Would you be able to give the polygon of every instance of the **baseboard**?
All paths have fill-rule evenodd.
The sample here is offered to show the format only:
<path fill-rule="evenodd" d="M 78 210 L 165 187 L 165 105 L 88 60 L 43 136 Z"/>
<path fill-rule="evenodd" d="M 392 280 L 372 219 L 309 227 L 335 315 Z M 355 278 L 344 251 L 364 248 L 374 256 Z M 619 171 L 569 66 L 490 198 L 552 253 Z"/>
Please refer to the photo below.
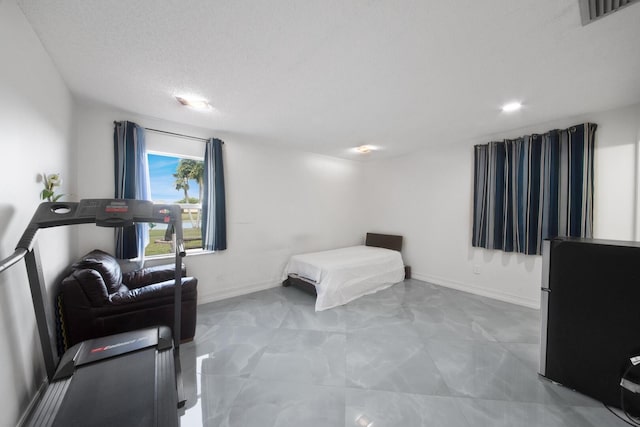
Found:
<path fill-rule="evenodd" d="M 204 304 L 216 301 L 234 297 L 243 295 L 276 287 L 281 285 L 281 282 L 277 281 L 268 281 L 264 282 L 260 282 L 247 285 L 243 285 L 233 288 L 219 289 L 203 294 L 199 288 L 198 294 L 198 304 Z"/>
<path fill-rule="evenodd" d="M 426 274 L 413 272 L 412 277 L 415 279 L 458 290 L 486 297 L 535 309 L 539 309 L 540 305 L 539 301 L 521 297 L 519 296 L 463 283 L 444 278 Z M 230 288 L 222 289 L 218 289 L 213 292 L 203 294 L 199 289 L 198 304 L 203 304 L 256 292 L 276 287 L 282 284 L 278 281 L 266 281 Z"/>
<path fill-rule="evenodd" d="M 488 289 L 473 285 L 463 283 L 444 278 L 426 274 L 413 272 L 413 278 L 438 285 L 490 298 L 535 309 L 540 309 L 540 305 L 539 301 L 521 297 L 519 296 L 502 292 Z"/>
<path fill-rule="evenodd" d="M 24 426 L 32 412 L 34 411 L 35 407 L 40 401 L 42 396 L 46 390 L 48 383 L 46 377 L 41 384 L 37 391 L 29 403 L 29 404 L 18 421 L 15 427 L 20 427 Z"/>

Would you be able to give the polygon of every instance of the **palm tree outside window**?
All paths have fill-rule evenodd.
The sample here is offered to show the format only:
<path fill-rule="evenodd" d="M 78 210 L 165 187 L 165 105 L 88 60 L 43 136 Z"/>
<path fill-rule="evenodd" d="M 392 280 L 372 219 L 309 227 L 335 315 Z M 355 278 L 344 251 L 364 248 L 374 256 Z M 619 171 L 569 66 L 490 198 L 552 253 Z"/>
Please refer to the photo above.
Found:
<path fill-rule="evenodd" d="M 177 155 L 161 153 L 147 151 L 152 201 L 159 203 L 176 203 L 181 206 L 183 214 L 183 231 L 186 249 L 202 249 L 201 231 L 202 221 L 202 210 L 204 167 L 203 159 L 188 158 Z M 149 243 L 145 249 L 145 256 L 172 254 L 171 242 L 164 240 L 165 228 L 164 224 L 153 224 L 150 231 Z"/>

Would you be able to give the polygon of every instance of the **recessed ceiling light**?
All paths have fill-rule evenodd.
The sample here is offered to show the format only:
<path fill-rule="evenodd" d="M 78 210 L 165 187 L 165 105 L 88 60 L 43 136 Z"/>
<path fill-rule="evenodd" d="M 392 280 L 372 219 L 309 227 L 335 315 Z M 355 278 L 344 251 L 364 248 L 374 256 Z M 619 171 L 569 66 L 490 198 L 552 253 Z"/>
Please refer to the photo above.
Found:
<path fill-rule="evenodd" d="M 360 146 L 355 148 L 356 151 L 363 154 L 368 153 L 372 151 L 372 147 L 368 145 L 362 145 Z"/>
<path fill-rule="evenodd" d="M 207 109 L 211 108 L 210 104 L 206 100 L 202 99 L 184 97 L 176 96 L 176 100 L 182 105 L 197 109 Z"/>
<path fill-rule="evenodd" d="M 360 427 L 373 427 L 373 422 L 370 420 L 364 415 L 360 415 L 356 420 L 356 425 Z"/>
<path fill-rule="evenodd" d="M 522 108 L 522 104 L 519 102 L 509 102 L 511 103 L 504 104 L 501 108 L 503 112 L 514 112 L 519 110 Z"/>

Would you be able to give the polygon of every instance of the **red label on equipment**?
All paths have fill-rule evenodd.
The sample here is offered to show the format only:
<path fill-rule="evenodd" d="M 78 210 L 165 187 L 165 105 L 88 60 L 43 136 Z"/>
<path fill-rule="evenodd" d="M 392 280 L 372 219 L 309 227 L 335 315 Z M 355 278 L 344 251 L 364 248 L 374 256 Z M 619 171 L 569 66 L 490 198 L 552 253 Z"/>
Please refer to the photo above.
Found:
<path fill-rule="evenodd" d="M 126 206 L 122 207 L 118 206 L 108 206 L 105 208 L 105 212 L 110 213 L 119 213 L 128 212 L 128 207 Z"/>

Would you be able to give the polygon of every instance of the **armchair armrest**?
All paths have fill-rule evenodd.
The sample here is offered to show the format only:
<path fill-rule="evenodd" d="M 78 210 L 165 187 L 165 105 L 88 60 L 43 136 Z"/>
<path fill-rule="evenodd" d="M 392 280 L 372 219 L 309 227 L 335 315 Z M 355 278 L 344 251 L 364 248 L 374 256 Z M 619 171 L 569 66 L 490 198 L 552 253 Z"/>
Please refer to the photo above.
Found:
<path fill-rule="evenodd" d="M 109 295 L 109 299 L 112 304 L 117 305 L 149 300 L 157 298 L 168 297 L 173 297 L 174 293 L 174 280 L 168 280 L 162 282 L 149 285 L 129 290 L 130 291 L 116 293 Z M 183 295 L 190 292 L 196 292 L 197 286 L 197 279 L 193 277 L 183 277 L 181 280 L 181 290 Z"/>
<path fill-rule="evenodd" d="M 163 264 L 165 265 L 160 265 L 148 267 L 123 274 L 123 282 L 129 289 L 135 289 L 149 285 L 174 279 L 175 271 L 175 264 Z M 184 264 L 181 265 L 181 277 L 186 277 L 186 268 Z"/>

